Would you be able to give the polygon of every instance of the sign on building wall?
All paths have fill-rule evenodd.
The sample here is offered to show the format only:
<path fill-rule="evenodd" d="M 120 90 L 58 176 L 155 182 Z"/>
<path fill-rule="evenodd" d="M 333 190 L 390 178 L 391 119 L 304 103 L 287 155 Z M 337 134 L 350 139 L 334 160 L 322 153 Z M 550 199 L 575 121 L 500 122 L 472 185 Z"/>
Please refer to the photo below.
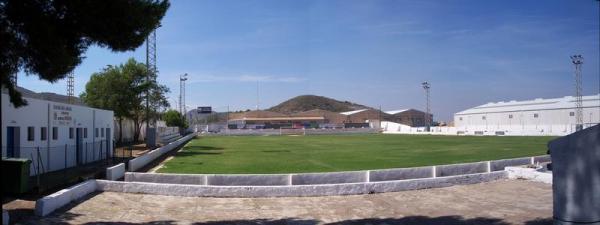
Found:
<path fill-rule="evenodd" d="M 54 125 L 63 126 L 71 126 L 72 122 L 72 110 L 71 106 L 59 105 L 53 105 L 53 118 L 52 120 Z"/>

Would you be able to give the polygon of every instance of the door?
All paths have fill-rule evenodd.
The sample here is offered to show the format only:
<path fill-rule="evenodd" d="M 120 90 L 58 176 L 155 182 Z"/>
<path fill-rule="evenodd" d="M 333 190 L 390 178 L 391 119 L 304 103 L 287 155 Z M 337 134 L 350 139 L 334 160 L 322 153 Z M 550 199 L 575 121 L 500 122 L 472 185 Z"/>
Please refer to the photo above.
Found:
<path fill-rule="evenodd" d="M 110 130 L 111 130 L 110 128 L 106 128 L 105 130 L 106 144 L 106 156 L 107 158 L 111 156 L 110 153 L 111 148 L 112 150 L 112 140 Z"/>
<path fill-rule="evenodd" d="M 11 158 L 12 157 L 19 157 L 20 155 L 20 127 L 9 126 L 8 128 L 7 126 L 7 157 Z"/>
<path fill-rule="evenodd" d="M 83 156 L 82 136 L 82 132 L 83 128 L 76 128 L 76 159 L 77 165 L 83 164 Z"/>

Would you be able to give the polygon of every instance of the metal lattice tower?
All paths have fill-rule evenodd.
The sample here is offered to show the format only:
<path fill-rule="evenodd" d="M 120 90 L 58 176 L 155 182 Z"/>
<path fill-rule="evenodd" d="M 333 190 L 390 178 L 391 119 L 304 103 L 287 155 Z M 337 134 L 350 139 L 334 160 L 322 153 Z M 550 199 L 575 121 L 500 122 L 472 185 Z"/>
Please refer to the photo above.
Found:
<path fill-rule="evenodd" d="M 157 71 L 156 60 L 157 62 L 156 45 L 156 30 L 155 30 L 151 33 L 150 33 L 146 40 L 146 65 L 148 70 L 154 75 L 156 75 Z"/>
<path fill-rule="evenodd" d="M 179 98 L 179 111 L 183 117 L 185 114 L 185 81 L 187 81 L 187 73 L 180 75 L 180 88 L 179 93 L 180 91 Z"/>
<path fill-rule="evenodd" d="M 582 73 L 581 69 L 583 62 L 583 57 L 580 55 L 574 55 L 570 57 L 575 68 L 574 79 L 575 77 L 575 90 L 576 104 L 575 102 L 576 110 L 575 114 L 576 116 L 576 131 L 582 130 L 583 126 L 583 122 L 582 89 Z"/>
<path fill-rule="evenodd" d="M 155 80 L 157 71 L 156 64 L 156 30 L 153 30 L 146 39 L 146 63 L 147 69 L 149 73 L 146 80 L 149 83 L 151 76 L 153 80 Z M 151 124 L 150 113 L 150 94 L 148 91 L 146 94 L 146 112 L 147 124 L 149 128 Z"/>
<path fill-rule="evenodd" d="M 68 100 L 69 104 L 73 104 L 74 102 L 74 74 L 73 72 L 69 72 L 71 73 L 67 74 L 67 92 Z"/>
<path fill-rule="evenodd" d="M 430 84 L 426 81 L 422 83 L 422 86 L 426 93 L 426 112 L 425 123 L 427 131 L 429 131 L 429 127 L 431 126 L 430 115 Z"/>

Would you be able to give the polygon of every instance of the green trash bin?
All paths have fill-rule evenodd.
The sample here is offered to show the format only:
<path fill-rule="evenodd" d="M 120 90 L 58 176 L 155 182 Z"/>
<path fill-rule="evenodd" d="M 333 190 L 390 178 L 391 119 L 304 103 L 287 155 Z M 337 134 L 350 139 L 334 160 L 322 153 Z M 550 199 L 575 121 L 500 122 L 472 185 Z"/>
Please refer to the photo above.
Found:
<path fill-rule="evenodd" d="M 3 193 L 21 194 L 28 191 L 28 185 L 29 181 L 31 160 L 24 158 L 2 158 L 2 181 Z"/>

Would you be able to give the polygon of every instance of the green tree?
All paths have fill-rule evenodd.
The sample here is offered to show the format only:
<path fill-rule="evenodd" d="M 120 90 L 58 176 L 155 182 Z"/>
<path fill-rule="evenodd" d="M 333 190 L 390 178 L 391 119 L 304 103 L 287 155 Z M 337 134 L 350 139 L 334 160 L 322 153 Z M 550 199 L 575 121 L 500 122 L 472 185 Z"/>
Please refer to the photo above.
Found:
<path fill-rule="evenodd" d="M 168 0 L 105 0 L 101 1 L 87 0 L 1 0 L 0 8 L 0 86 L 8 89 L 11 103 L 16 107 L 22 106 L 27 104 L 10 79 L 10 75 L 15 74 L 21 69 L 28 74 L 35 74 L 41 79 L 51 82 L 55 82 L 63 78 L 75 68 L 83 59 L 82 55 L 90 45 L 96 45 L 108 48 L 114 51 L 122 51 L 133 50 L 141 45 L 147 37 L 159 24 L 169 6 Z"/>
<path fill-rule="evenodd" d="M 162 118 L 166 123 L 167 126 L 172 127 L 176 127 L 187 128 L 187 123 L 183 118 L 182 114 L 180 112 L 171 109 L 171 110 L 166 111 L 162 116 Z"/>
<path fill-rule="evenodd" d="M 156 82 L 156 75 L 148 71 L 145 64 L 137 62 L 133 59 L 129 59 L 126 63 L 118 66 L 108 66 L 100 72 L 92 74 L 90 80 L 86 85 L 85 91 L 80 96 L 85 103 L 90 106 L 106 109 L 113 110 L 121 128 L 122 126 L 122 121 L 127 118 L 134 122 L 134 140 L 138 140 L 143 121 L 150 121 L 151 118 L 155 118 L 169 106 L 166 95 L 169 91 L 167 87 Z M 146 107 L 146 96 L 148 96 L 151 104 L 147 116 Z M 120 132 L 119 137 L 119 142 L 122 142 L 122 136 Z"/>

